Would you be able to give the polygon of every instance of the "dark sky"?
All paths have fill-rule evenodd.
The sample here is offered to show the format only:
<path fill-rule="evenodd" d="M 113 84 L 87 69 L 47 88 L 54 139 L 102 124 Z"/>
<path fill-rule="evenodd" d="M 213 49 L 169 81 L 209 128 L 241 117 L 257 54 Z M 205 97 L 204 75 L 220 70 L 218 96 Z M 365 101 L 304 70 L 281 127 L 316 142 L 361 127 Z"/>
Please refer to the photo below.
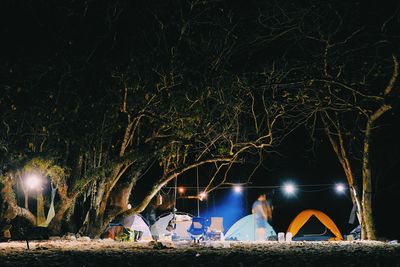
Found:
<path fill-rule="evenodd" d="M 179 1 L 157 1 L 115 1 L 117 8 L 124 6 L 122 13 L 118 17 L 113 13 L 113 9 L 106 9 L 109 1 L 15 1 L 5 0 L 0 5 L 1 50 L 2 70 L 12 70 L 20 72 L 22 76 L 39 65 L 52 62 L 48 65 L 58 66 L 62 72 L 69 68 L 76 69 L 85 69 L 77 79 L 76 84 L 81 87 L 81 93 L 90 95 L 96 92 L 97 76 L 105 75 L 110 72 L 106 65 L 124 66 L 130 63 L 130 57 L 125 52 L 133 48 L 140 52 L 154 49 L 154 41 L 151 33 L 157 23 L 149 14 L 156 13 L 167 19 L 170 6 L 176 6 Z M 280 185 L 289 178 L 298 184 L 328 184 L 340 181 L 345 182 L 345 177 L 335 156 L 327 140 L 322 137 L 315 141 L 314 146 L 305 132 L 300 129 L 291 135 L 279 148 L 280 155 L 267 156 L 262 166 L 255 175 L 251 185 Z M 372 146 L 372 157 L 374 185 L 378 189 L 374 196 L 378 230 L 385 236 L 400 238 L 400 233 L 395 227 L 399 224 L 393 219 L 400 199 L 400 143 L 399 110 L 397 109 L 383 119 L 379 128 L 375 130 Z M 277 231 L 283 231 L 299 211 L 308 208 L 320 209 L 330 215 L 344 233 L 352 228 L 347 222 L 352 205 L 348 195 L 338 196 L 330 189 L 313 192 L 300 191 L 296 197 L 287 198 L 277 189 L 272 200 L 275 207 L 273 224 Z M 393 15 L 390 25 L 400 27 L 399 12 L 400 4 L 396 1 L 358 1 L 353 20 L 372 34 L 378 32 L 384 22 Z M 233 9 L 244 17 L 252 13 L 259 1 L 231 5 Z M 248 189 L 245 213 L 249 213 L 251 204 L 260 190 Z M 194 210 L 195 204 L 186 199 L 182 207 L 190 211 Z M 223 189 L 214 194 L 217 201 L 224 198 Z M 247 176 L 251 166 L 234 174 Z M 202 203 L 203 210 L 212 206 L 211 199 L 209 204 Z M 236 61 L 237 67 L 242 64 L 240 55 Z M 177 17 L 173 17 L 168 19 L 172 24 Z M 194 183 L 185 179 L 179 183 Z M 229 6 L 228 2 L 221 1 L 221 5 Z M 92 78 L 80 78 L 86 75 Z M 339 9 L 347 6 L 338 5 Z M 111 14 L 110 21 L 106 17 Z"/>

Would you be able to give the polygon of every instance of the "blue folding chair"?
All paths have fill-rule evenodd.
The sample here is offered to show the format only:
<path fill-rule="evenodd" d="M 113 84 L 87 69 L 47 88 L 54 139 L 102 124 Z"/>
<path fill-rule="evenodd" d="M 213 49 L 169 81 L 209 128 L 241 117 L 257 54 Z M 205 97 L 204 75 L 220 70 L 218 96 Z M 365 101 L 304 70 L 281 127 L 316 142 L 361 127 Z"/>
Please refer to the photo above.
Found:
<path fill-rule="evenodd" d="M 193 239 L 195 243 L 199 243 L 201 241 L 199 240 L 204 240 L 207 228 L 206 226 L 206 222 L 205 218 L 199 217 L 193 217 L 192 219 L 192 223 L 187 231 L 188 231 L 192 239 Z"/>

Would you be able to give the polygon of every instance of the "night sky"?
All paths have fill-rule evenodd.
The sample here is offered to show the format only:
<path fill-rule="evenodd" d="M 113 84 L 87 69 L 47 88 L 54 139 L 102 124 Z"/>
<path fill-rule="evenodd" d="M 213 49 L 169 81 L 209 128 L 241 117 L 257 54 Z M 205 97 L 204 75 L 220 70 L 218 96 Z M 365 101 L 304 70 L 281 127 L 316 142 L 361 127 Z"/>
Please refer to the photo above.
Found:
<path fill-rule="evenodd" d="M 64 110 L 66 119 L 59 138 L 70 135 L 85 135 L 96 121 L 102 121 L 97 110 L 111 108 L 105 100 L 116 98 L 112 90 L 119 87 L 113 83 L 112 73 L 124 69 L 146 76 L 155 60 L 162 64 L 166 61 L 163 43 L 176 39 L 176 25 L 180 20 L 179 7 L 187 8 L 183 1 L 15 1 L 7 0 L 0 3 L 1 62 L 0 75 L 2 105 L 11 99 L 19 114 L 34 114 L 38 105 L 53 105 L 58 110 Z M 311 139 L 308 130 L 297 128 L 275 148 L 276 153 L 265 153 L 262 165 L 255 173 L 249 186 L 279 186 L 289 180 L 301 185 L 346 183 L 346 177 L 326 137 L 320 134 Z M 383 237 L 400 238 L 398 223 L 394 218 L 400 202 L 400 126 L 400 110 L 398 105 L 379 121 L 379 126 L 374 131 L 371 152 L 374 193 L 374 212 L 379 232 Z M 291 220 L 301 211 L 309 208 L 322 210 L 336 222 L 342 233 L 346 234 L 355 226 L 347 224 L 352 206 L 349 194 L 337 195 L 332 188 L 322 187 L 304 187 L 293 197 L 287 197 L 278 189 L 245 189 L 238 203 L 241 210 L 235 216 L 240 217 L 251 212 L 251 205 L 259 193 L 266 192 L 271 196 L 274 207 L 273 225 L 276 231 L 285 231 Z M 251 45 L 251 36 L 257 35 L 260 29 L 252 26 L 252 21 L 263 1 L 243 1 L 239 4 L 228 1 L 213 1 L 218 10 L 206 11 L 218 22 L 231 14 L 239 45 L 234 48 L 224 68 L 231 73 L 251 72 L 276 59 L 298 53 L 290 42 L 284 40 L 266 49 L 261 44 Z M 395 53 L 400 57 L 400 4 L 396 1 L 378 1 L 374 3 L 363 1 L 347 1 L 347 4 L 335 4 L 334 8 L 345 14 L 345 23 L 353 24 L 363 29 L 365 36 L 386 35 L 392 42 L 392 51 L 386 54 Z M 233 202 L 230 189 L 219 189 L 212 192 L 207 201 L 201 202 L 201 212 L 219 212 L 215 207 L 222 209 Z M 201 52 L 197 55 L 183 49 L 179 57 L 192 59 L 185 66 L 194 70 L 187 75 L 197 76 L 208 66 L 201 58 Z M 246 164 L 239 164 L 230 175 L 231 182 L 244 182 L 257 164 L 254 160 Z M 179 210 L 196 214 L 196 201 L 178 199 L 177 206 Z M 208 32 L 207 26 L 198 26 L 192 37 L 195 43 L 199 36 L 214 38 L 220 33 Z M 178 180 L 178 185 L 195 186 L 195 172 L 191 171 Z M 298 1 L 298 7 L 320 6 L 322 1 Z M 156 35 L 161 23 L 166 23 L 166 36 Z M 71 112 L 75 106 L 77 100 L 84 109 L 78 115 Z M 159 174 L 159 168 L 154 165 L 147 175 Z M 199 176 L 207 176 L 209 170 L 201 167 Z M 145 188 L 151 185 L 144 179 L 137 183 Z M 379 33 L 386 20 L 386 33 Z M 400 91 L 400 82 L 394 90 Z M 90 108 L 92 103 L 102 105 Z M 10 107 L 3 106 L 0 111 L 4 111 Z M 53 96 L 58 99 L 56 103 L 51 100 Z M 41 100 L 51 97 L 46 103 Z M 382 81 L 379 85 L 383 86 L 387 83 Z M 232 224 L 232 219 L 225 224 Z"/>

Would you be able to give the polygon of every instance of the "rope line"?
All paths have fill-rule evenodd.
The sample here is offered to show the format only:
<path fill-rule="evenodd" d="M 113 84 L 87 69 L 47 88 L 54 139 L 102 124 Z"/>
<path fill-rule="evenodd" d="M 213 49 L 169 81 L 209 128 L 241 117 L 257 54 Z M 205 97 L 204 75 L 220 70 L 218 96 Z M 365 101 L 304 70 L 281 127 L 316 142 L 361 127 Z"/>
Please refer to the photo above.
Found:
<path fill-rule="evenodd" d="M 260 189 L 267 188 L 265 189 L 283 188 L 286 186 L 284 185 L 272 185 L 270 186 L 240 186 L 244 189 Z M 328 187 L 336 185 L 334 184 L 309 184 L 305 185 L 296 185 L 296 187 L 324 187 L 322 186 Z M 178 186 L 187 189 L 204 189 L 207 187 L 191 186 Z M 230 189 L 233 187 L 231 186 L 220 186 L 215 189 Z M 167 186 L 164 188 L 169 189 L 175 189 L 176 186 Z"/>

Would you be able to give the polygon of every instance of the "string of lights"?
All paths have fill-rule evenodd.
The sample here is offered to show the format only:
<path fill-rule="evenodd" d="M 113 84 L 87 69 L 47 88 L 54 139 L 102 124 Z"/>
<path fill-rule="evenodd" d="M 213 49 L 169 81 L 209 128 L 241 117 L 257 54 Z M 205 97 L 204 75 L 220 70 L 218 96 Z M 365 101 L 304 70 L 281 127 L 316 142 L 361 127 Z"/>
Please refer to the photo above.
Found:
<path fill-rule="evenodd" d="M 252 186 L 235 185 L 231 186 L 220 186 L 217 188 L 215 189 L 229 189 L 237 187 L 241 187 L 243 189 L 271 189 L 282 188 L 286 186 L 287 185 L 266 185 Z M 312 184 L 300 185 L 296 185 L 296 187 L 321 187 L 325 186 L 328 187 L 338 185 L 333 183 L 331 184 Z M 178 191 L 179 189 L 179 188 L 188 190 L 193 189 L 193 190 L 198 188 L 194 186 L 178 186 Z M 172 186 L 166 186 L 163 188 L 168 189 L 173 189 L 176 187 Z M 207 187 L 197 187 L 200 189 L 204 189 Z"/>
<path fill-rule="evenodd" d="M 245 189 L 282 189 L 284 193 L 288 196 L 295 195 L 297 191 L 306 192 L 319 192 L 328 190 L 334 186 L 335 191 L 339 194 L 344 194 L 347 188 L 343 183 L 316 184 L 309 184 L 297 185 L 292 182 L 288 182 L 281 185 L 251 185 L 235 184 L 220 186 L 214 189 L 218 190 L 227 189 L 232 189 L 235 193 L 239 194 Z M 196 196 L 192 196 L 192 198 L 197 198 L 201 200 L 207 198 L 206 187 L 196 187 L 190 186 L 184 187 L 182 186 L 178 186 L 177 189 L 180 195 L 185 194 L 186 190 L 190 191 L 191 190 L 196 190 L 198 193 L 201 189 L 201 193 Z M 171 186 L 165 188 L 169 189 L 175 189 L 176 187 Z M 311 189 L 307 190 L 301 188 L 314 188 L 319 187 L 318 189 Z"/>

